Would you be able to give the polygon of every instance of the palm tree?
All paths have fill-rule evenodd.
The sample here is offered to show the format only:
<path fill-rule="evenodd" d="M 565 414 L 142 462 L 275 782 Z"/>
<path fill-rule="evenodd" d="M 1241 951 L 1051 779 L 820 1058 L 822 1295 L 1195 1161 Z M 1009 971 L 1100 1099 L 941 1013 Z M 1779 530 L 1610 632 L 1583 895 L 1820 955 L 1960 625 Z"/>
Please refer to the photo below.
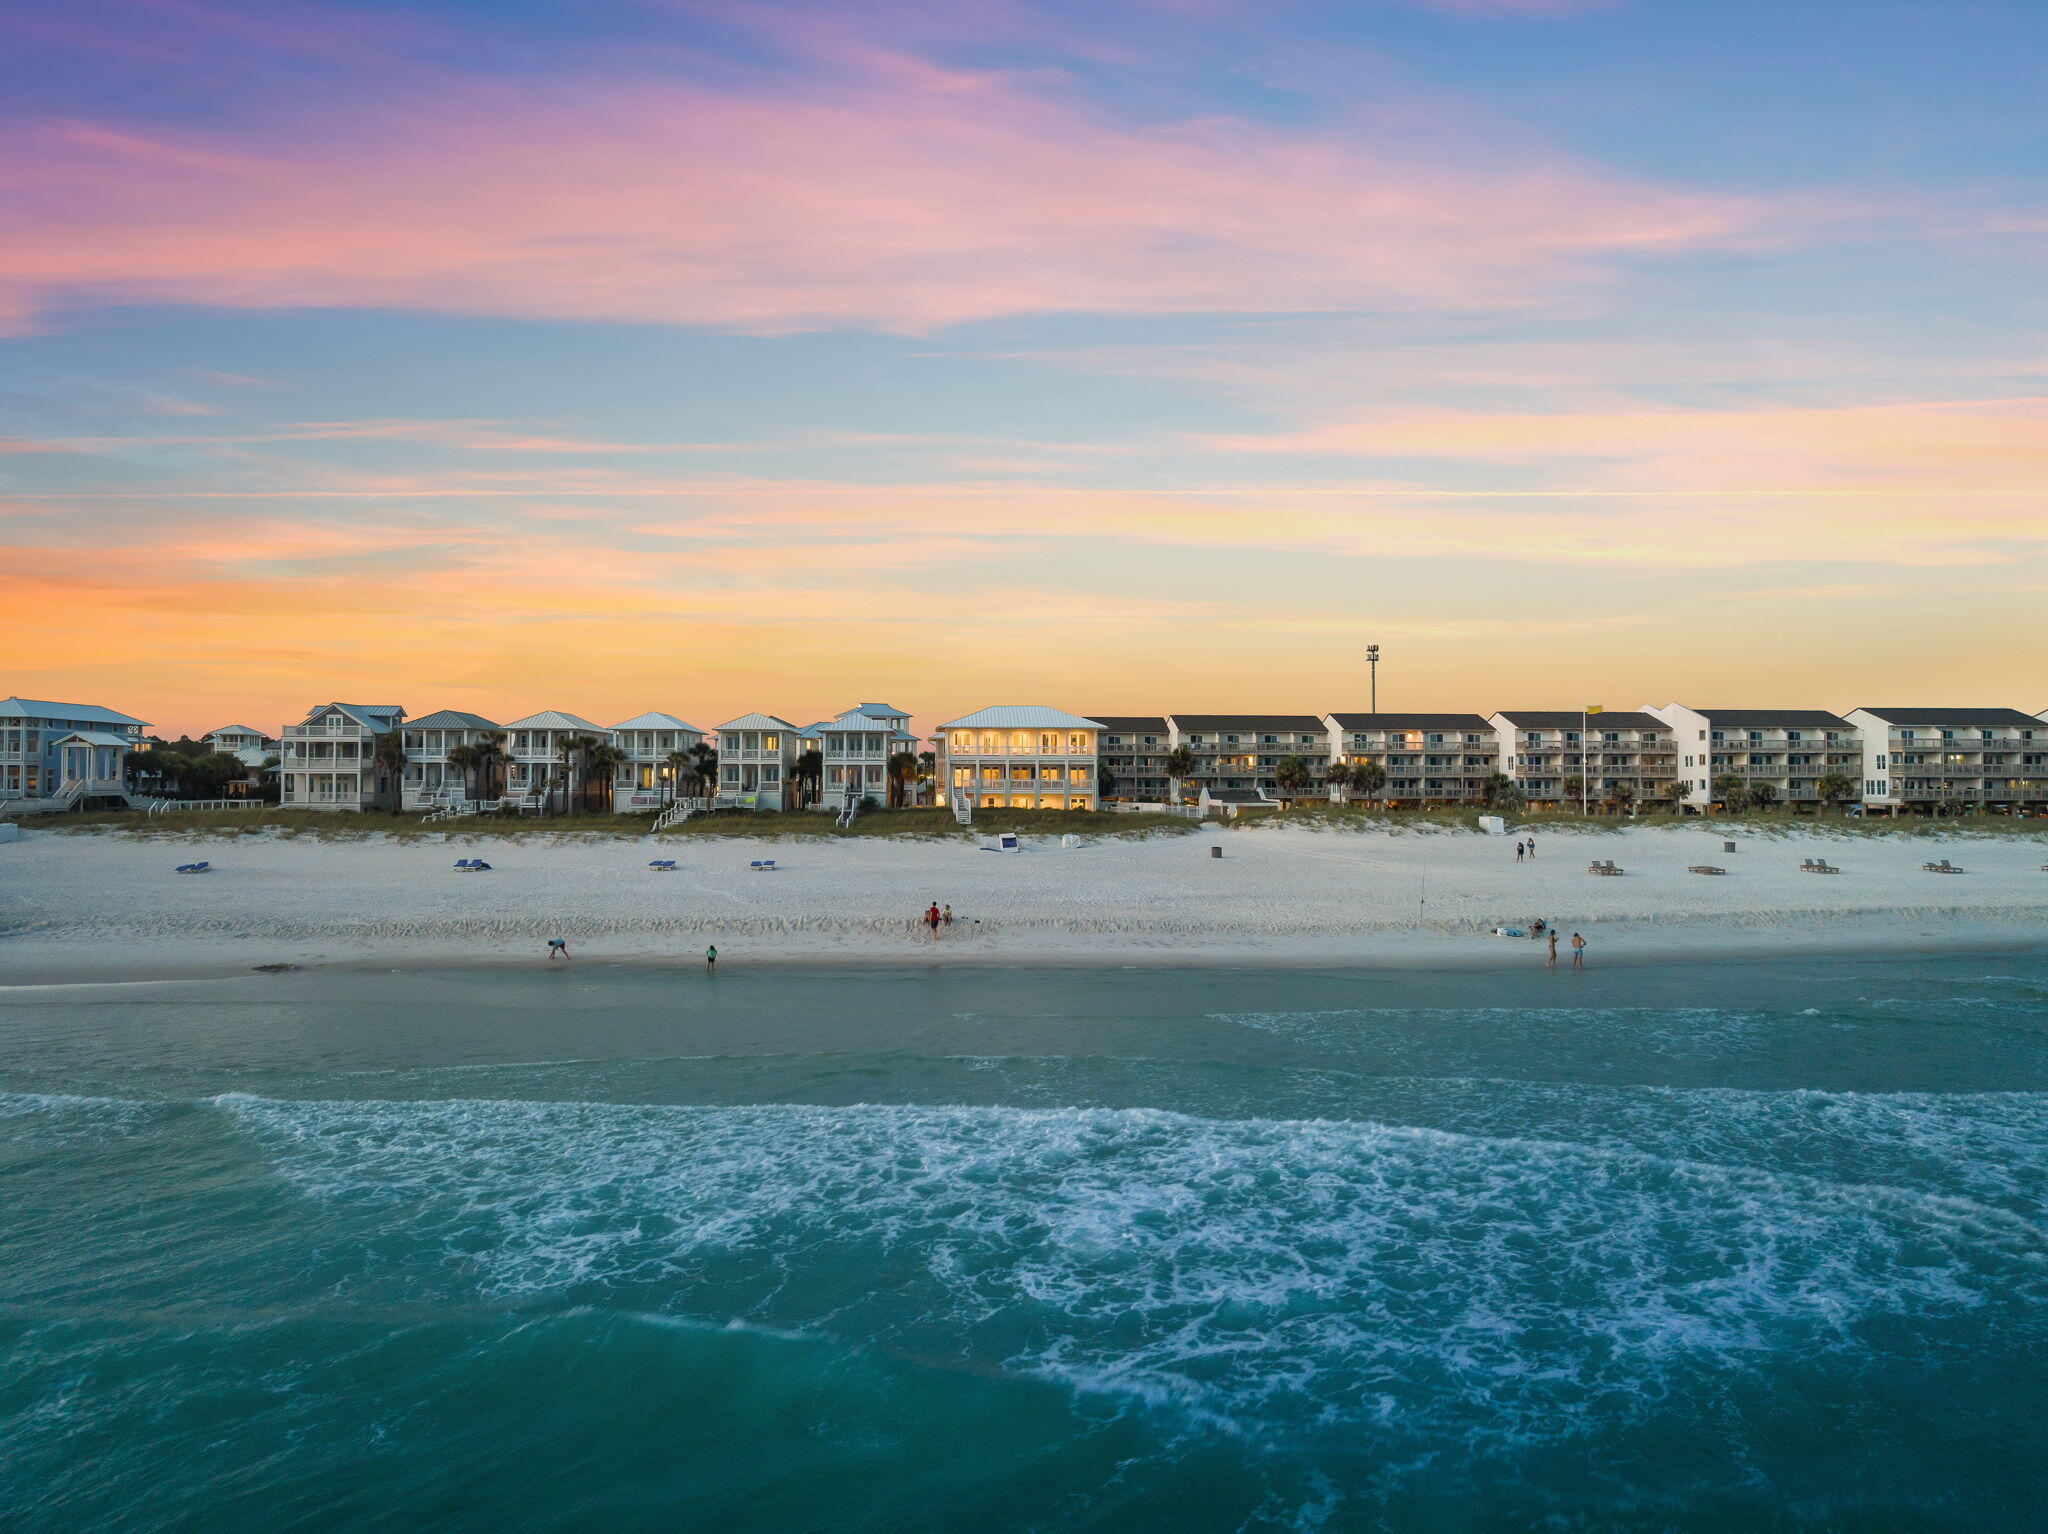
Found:
<path fill-rule="evenodd" d="M 560 738 L 556 747 L 556 754 L 561 766 L 560 782 L 563 790 L 562 813 L 568 813 L 572 803 L 578 800 L 587 772 L 589 753 L 598 743 L 594 737 L 572 732 Z"/>
<path fill-rule="evenodd" d="M 1712 793 L 1727 811 L 1738 812 L 1748 806 L 1750 799 L 1747 782 L 1738 774 L 1730 772 L 1718 775 L 1712 781 Z"/>
<path fill-rule="evenodd" d="M 584 754 L 584 765 L 593 785 L 598 788 L 607 812 L 614 811 L 618 769 L 629 761 L 627 754 L 610 741 L 595 741 Z"/>
<path fill-rule="evenodd" d="M 709 799 L 716 794 L 718 785 L 719 763 L 718 751 L 706 741 L 699 741 L 689 749 L 693 765 L 693 779 L 701 796 Z"/>
<path fill-rule="evenodd" d="M 1565 802 L 1583 804 L 1586 786 L 1586 781 L 1582 775 L 1570 775 L 1563 780 L 1562 791 Z"/>
<path fill-rule="evenodd" d="M 899 751 L 888 756 L 885 768 L 887 780 L 888 803 L 893 809 L 902 807 L 906 799 L 906 787 L 914 778 L 918 768 L 918 760 L 915 752 Z"/>
<path fill-rule="evenodd" d="M 1164 759 L 1164 766 L 1171 784 L 1171 798 L 1177 804 L 1184 796 L 1184 782 L 1195 770 L 1196 760 L 1191 750 L 1185 746 L 1176 746 L 1167 753 Z"/>
<path fill-rule="evenodd" d="M 1856 781 L 1848 774 L 1836 771 L 1823 775 L 1816 783 L 1816 790 L 1824 805 L 1837 808 L 1856 794 L 1857 788 Z"/>
<path fill-rule="evenodd" d="M 387 784 L 395 785 L 402 782 L 407 764 L 402 735 L 397 730 L 376 736 L 371 759 L 379 774 L 378 797 L 383 798 Z"/>
<path fill-rule="evenodd" d="M 1752 805 L 1758 808 L 1769 808 L 1777 802 L 1777 790 L 1767 782 L 1757 782 L 1750 787 L 1749 798 Z"/>
<path fill-rule="evenodd" d="M 1519 806 L 1523 800 L 1523 795 L 1518 785 L 1507 774 L 1496 772 L 1486 778 L 1480 787 L 1480 802 L 1488 809 L 1507 809 Z"/>
<path fill-rule="evenodd" d="M 1630 784 L 1622 783 L 1614 786 L 1610 792 L 1609 797 L 1619 810 L 1625 812 L 1631 808 L 1636 798 L 1636 790 Z"/>
<path fill-rule="evenodd" d="M 815 805 L 821 799 L 824 764 L 823 753 L 814 747 L 800 753 L 791 768 L 800 806 Z"/>
<path fill-rule="evenodd" d="M 1368 759 L 1352 765 L 1350 776 L 1351 786 L 1366 796 L 1369 802 L 1377 801 L 1384 791 L 1387 781 L 1387 772 L 1378 760 Z"/>
<path fill-rule="evenodd" d="M 1308 762 L 1301 756 L 1295 755 L 1282 758 L 1275 768 L 1274 783 L 1280 793 L 1290 798 L 1304 791 L 1311 786 L 1313 780 Z"/>
<path fill-rule="evenodd" d="M 476 799 L 476 775 L 480 762 L 480 747 L 465 743 L 448 749 L 445 758 L 448 766 L 454 769 L 462 775 L 467 797 Z"/>
<path fill-rule="evenodd" d="M 669 802 L 673 805 L 679 785 L 686 779 L 692 767 L 692 760 L 687 752 L 677 749 L 669 752 L 663 759 Z"/>
<path fill-rule="evenodd" d="M 1097 783 L 1096 781 L 1098 804 L 1108 801 L 1115 792 L 1117 780 L 1112 772 L 1105 766 L 1098 766 Z"/>

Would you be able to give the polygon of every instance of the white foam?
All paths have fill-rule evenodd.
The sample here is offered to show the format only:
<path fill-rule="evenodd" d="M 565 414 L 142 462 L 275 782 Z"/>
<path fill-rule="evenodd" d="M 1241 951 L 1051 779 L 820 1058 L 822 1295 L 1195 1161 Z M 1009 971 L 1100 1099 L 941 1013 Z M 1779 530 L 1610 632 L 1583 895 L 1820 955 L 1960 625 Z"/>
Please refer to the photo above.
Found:
<path fill-rule="evenodd" d="M 1890 1317 L 1895 1337 L 1964 1313 L 1986 1348 L 2028 1346 L 2048 1280 L 2040 1232 L 2011 1214 L 1962 1199 L 1660 1158 L 1640 1152 L 1344 1122 L 1213 1121 L 1149 1110 L 863 1107 L 674 1108 L 516 1102 L 281 1102 L 232 1097 L 220 1105 L 261 1137 L 280 1175 L 310 1198 L 421 1240 L 437 1274 L 471 1271 L 491 1294 L 591 1299 L 901 1346 L 1033 1374 L 1247 1431 L 1338 1427 L 1377 1437 L 1527 1441 L 1640 1412 L 1682 1376 L 1732 1375 L 1760 1366 L 1855 1367 L 1868 1322 Z"/>

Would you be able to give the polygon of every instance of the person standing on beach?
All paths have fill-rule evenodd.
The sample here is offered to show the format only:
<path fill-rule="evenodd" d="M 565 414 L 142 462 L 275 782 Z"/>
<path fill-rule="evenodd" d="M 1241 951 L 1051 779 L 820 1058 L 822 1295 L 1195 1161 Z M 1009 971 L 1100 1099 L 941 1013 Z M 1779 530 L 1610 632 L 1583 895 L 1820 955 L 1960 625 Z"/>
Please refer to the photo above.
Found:
<path fill-rule="evenodd" d="M 1556 927 L 1552 927 L 1548 934 L 1548 948 L 1547 967 L 1554 969 L 1557 965 L 1557 955 L 1558 939 Z"/>
<path fill-rule="evenodd" d="M 925 914 L 925 922 L 932 937 L 936 940 L 941 922 L 941 914 L 938 904 L 934 901 Z"/>
<path fill-rule="evenodd" d="M 1525 842 L 1518 840 L 1515 847 L 1516 860 L 1519 865 L 1524 861 L 1525 851 Z"/>
<path fill-rule="evenodd" d="M 942 923 L 946 926 L 950 927 L 955 919 L 949 902 L 944 908 L 942 914 Z"/>
<path fill-rule="evenodd" d="M 1533 834 L 1526 839 L 1526 847 L 1528 858 L 1533 861 L 1536 850 L 1536 843 Z"/>
<path fill-rule="evenodd" d="M 1572 969 L 1584 969 L 1584 957 L 1587 946 L 1586 941 L 1581 934 L 1575 932 L 1571 938 L 1572 954 Z"/>
<path fill-rule="evenodd" d="M 717 960 L 717 951 L 715 944 L 707 947 L 705 958 L 708 973 L 714 971 Z"/>
<path fill-rule="evenodd" d="M 566 947 L 566 941 L 559 938 L 548 939 L 548 957 L 550 961 L 558 959 L 566 961 L 571 957 Z"/>

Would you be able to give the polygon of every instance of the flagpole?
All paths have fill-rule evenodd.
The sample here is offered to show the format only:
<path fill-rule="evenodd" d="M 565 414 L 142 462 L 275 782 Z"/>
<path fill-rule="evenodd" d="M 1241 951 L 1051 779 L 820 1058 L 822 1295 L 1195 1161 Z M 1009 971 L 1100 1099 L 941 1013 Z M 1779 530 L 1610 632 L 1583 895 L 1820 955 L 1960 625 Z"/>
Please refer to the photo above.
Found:
<path fill-rule="evenodd" d="M 1588 751 L 1589 719 L 1590 709 L 1582 702 L 1581 757 L 1582 819 L 1586 818 L 1589 812 L 1589 762 Z"/>

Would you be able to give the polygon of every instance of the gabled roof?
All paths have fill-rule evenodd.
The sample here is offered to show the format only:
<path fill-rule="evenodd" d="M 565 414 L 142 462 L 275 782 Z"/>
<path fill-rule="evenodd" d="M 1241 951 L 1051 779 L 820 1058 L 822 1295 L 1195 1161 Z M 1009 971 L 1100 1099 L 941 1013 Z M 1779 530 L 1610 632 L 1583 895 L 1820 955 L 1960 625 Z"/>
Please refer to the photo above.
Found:
<path fill-rule="evenodd" d="M 692 725 L 671 714 L 658 711 L 649 711 L 612 727 L 614 731 L 636 730 L 681 731 L 700 735 L 704 733 Z"/>
<path fill-rule="evenodd" d="M 872 718 L 909 718 L 909 711 L 881 703 L 865 702 L 837 717 L 844 719 L 850 715 L 857 714 Z"/>
<path fill-rule="evenodd" d="M 902 733 L 893 725 L 880 718 L 849 713 L 828 721 L 823 721 L 802 732 L 806 736 L 828 733 L 855 734 L 881 734 Z"/>
<path fill-rule="evenodd" d="M 1164 734 L 1168 731 L 1165 716 L 1120 716 L 1100 714 L 1094 716 L 1105 730 L 1122 734 Z"/>
<path fill-rule="evenodd" d="M 607 733 L 604 728 L 580 716 L 557 710 L 545 710 L 508 723 L 504 728 L 511 730 L 572 730 L 602 735 Z"/>
<path fill-rule="evenodd" d="M 2034 728 L 2043 722 L 2038 718 L 2010 708 L 1887 708 L 1860 709 L 1890 725 L 1938 728 Z"/>
<path fill-rule="evenodd" d="M 1714 725 L 1739 728 L 1812 728 L 1853 730 L 1854 726 L 1848 721 L 1826 711 L 1814 710 L 1727 710 L 1702 708 L 1693 710 Z"/>
<path fill-rule="evenodd" d="M 986 708 L 938 726 L 941 730 L 957 728 L 1057 728 L 1100 729 L 1100 722 L 1043 705 L 1000 705 Z"/>
<path fill-rule="evenodd" d="M 1184 731 L 1213 732 L 1298 732 L 1321 733 L 1327 729 L 1322 718 L 1310 715 L 1199 715 L 1178 714 L 1169 716 L 1175 728 Z"/>
<path fill-rule="evenodd" d="M 759 712 L 753 712 L 727 721 L 716 727 L 720 730 L 769 730 L 801 733 L 798 727 L 781 718 Z"/>
<path fill-rule="evenodd" d="M 0 717 L 17 717 L 133 726 L 140 727 L 147 722 L 118 712 L 93 705 L 63 703 L 10 697 L 0 701 Z"/>
<path fill-rule="evenodd" d="M 389 705 L 366 705 L 329 702 L 313 707 L 306 716 L 308 720 L 328 710 L 334 710 L 344 715 L 360 727 L 373 733 L 382 733 L 397 727 L 404 714 L 403 706 Z"/>
<path fill-rule="evenodd" d="M 253 734 L 263 738 L 269 738 L 267 732 L 245 725 L 226 725 L 207 732 L 200 738 L 205 739 L 215 736 L 229 734 Z"/>
<path fill-rule="evenodd" d="M 126 750 L 132 748 L 133 742 L 126 737 L 98 731 L 73 731 L 62 736 L 57 743 L 62 744 L 74 741 L 96 747 L 114 747 Z"/>
<path fill-rule="evenodd" d="M 1577 710 L 1547 711 L 1516 710 L 1502 711 L 1495 716 L 1518 728 L 1543 729 L 1578 729 L 1582 720 L 1588 729 L 1615 726 L 1632 729 L 1670 729 L 1664 721 L 1646 713 L 1609 711 L 1584 714 Z"/>
<path fill-rule="evenodd" d="M 410 729 L 424 728 L 435 729 L 465 729 L 494 731 L 500 728 L 496 723 L 476 714 L 452 710 L 443 710 L 409 720 L 406 727 Z"/>
<path fill-rule="evenodd" d="M 1475 714 L 1451 713 L 1344 713 L 1330 715 L 1331 720 L 1339 730 L 1350 731 L 1390 730 L 1436 732 L 1489 731 L 1493 728 L 1489 721 Z"/>

